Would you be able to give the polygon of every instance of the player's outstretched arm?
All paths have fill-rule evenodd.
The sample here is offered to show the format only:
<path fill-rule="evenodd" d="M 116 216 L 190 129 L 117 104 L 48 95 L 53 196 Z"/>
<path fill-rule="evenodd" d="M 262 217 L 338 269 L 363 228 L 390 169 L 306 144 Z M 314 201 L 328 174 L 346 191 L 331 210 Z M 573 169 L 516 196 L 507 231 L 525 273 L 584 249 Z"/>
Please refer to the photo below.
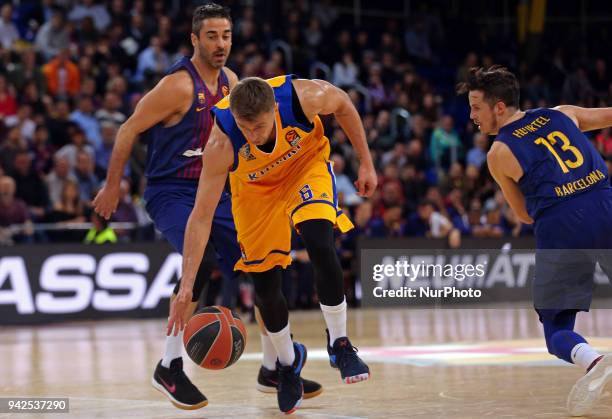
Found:
<path fill-rule="evenodd" d="M 119 128 L 108 167 L 106 183 L 93 202 L 95 211 L 108 220 L 116 208 L 119 195 L 119 188 L 125 165 L 128 160 L 137 137 L 143 132 L 156 124 L 165 120 L 171 116 L 185 111 L 193 99 L 193 88 L 189 79 L 189 75 L 183 72 L 179 72 L 165 77 L 149 92 L 142 98 L 136 107 L 134 113 Z"/>
<path fill-rule="evenodd" d="M 316 115 L 324 115 L 333 114 L 351 142 L 357 153 L 360 163 L 358 178 L 355 184 L 361 196 L 370 197 L 376 188 L 377 184 L 377 177 L 368 146 L 364 129 L 359 115 L 347 93 L 326 81 L 320 80 L 308 80 L 300 79 L 293 82 L 305 115 L 312 121 Z"/>
<path fill-rule="evenodd" d="M 184 328 L 186 320 L 184 314 L 191 302 L 194 281 L 209 239 L 213 217 L 225 185 L 229 170 L 234 160 L 233 147 L 228 137 L 215 125 L 212 130 L 203 154 L 203 167 L 199 181 L 195 205 L 187 222 L 183 250 L 182 274 L 179 292 L 171 307 L 167 333 L 171 334 L 173 330 L 175 335 Z"/>
<path fill-rule="evenodd" d="M 612 126 L 612 107 L 604 108 L 586 108 L 570 105 L 561 105 L 554 108 L 553 109 L 560 111 L 572 119 L 582 132 L 600 129 Z"/>
<path fill-rule="evenodd" d="M 494 179 L 500 187 L 506 200 L 521 222 L 531 225 L 534 221 L 527 212 L 526 207 L 525 198 L 522 192 L 518 186 L 517 181 L 522 175 L 522 169 L 512 153 L 505 144 L 495 142 L 491 148 L 487 155 L 487 162 L 489 170 Z"/>

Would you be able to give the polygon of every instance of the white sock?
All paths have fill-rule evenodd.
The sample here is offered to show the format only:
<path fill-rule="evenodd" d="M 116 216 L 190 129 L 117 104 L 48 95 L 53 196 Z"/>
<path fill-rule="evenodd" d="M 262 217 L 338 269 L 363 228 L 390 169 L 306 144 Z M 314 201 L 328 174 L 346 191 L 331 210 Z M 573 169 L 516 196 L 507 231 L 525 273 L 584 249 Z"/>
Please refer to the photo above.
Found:
<path fill-rule="evenodd" d="M 584 370 L 588 369 L 591 365 L 597 358 L 601 356 L 598 352 L 593 349 L 589 344 L 585 343 L 579 343 L 572 348 L 571 354 L 571 358 L 575 364 L 580 365 Z"/>
<path fill-rule="evenodd" d="M 346 299 L 344 299 L 342 303 L 336 306 L 328 306 L 321 304 L 320 305 L 330 336 L 330 345 L 332 346 L 336 339 L 347 336 L 346 326 L 347 320 L 347 308 Z"/>
<path fill-rule="evenodd" d="M 177 336 L 172 335 L 166 336 L 165 347 L 165 351 L 161 363 L 164 368 L 169 368 L 172 360 L 178 358 L 182 356 L 183 338 L 184 330 L 178 333 Z"/>
<path fill-rule="evenodd" d="M 276 368 L 277 353 L 275 348 L 269 336 L 262 333 L 260 333 L 263 356 L 262 364 L 266 369 L 274 371 Z"/>
<path fill-rule="evenodd" d="M 293 342 L 291 338 L 290 327 L 288 323 L 287 326 L 280 331 L 274 333 L 267 331 L 270 340 L 275 348 L 278 355 L 278 359 L 281 365 L 287 366 L 292 365 L 295 360 L 295 354 L 294 349 Z"/>

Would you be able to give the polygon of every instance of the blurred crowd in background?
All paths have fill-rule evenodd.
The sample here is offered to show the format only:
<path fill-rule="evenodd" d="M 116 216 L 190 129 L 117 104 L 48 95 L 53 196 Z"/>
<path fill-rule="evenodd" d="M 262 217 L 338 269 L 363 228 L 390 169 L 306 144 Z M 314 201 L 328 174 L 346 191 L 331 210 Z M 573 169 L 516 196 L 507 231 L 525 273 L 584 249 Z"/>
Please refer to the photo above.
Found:
<path fill-rule="evenodd" d="M 231 9 L 234 21 L 232 51 L 227 65 L 240 76 L 272 77 L 290 72 L 304 78 L 324 78 L 346 90 L 360 113 L 379 176 L 379 187 L 372 200 L 364 201 L 356 194 L 354 183 L 359 163 L 345 134 L 331 117 L 324 118 L 342 206 L 351 214 L 357 229 L 338 240 L 339 251 L 348 273 L 358 237 L 429 237 L 445 239 L 450 247 L 460 247 L 462 237 L 514 237 L 532 234 L 532 227 L 518 223 L 486 169 L 486 154 L 492 139 L 480 134 L 468 117 L 467 98 L 455 96 L 454 87 L 472 66 L 506 65 L 520 77 L 522 108 L 544 107 L 567 103 L 584 106 L 610 106 L 612 102 L 612 75 L 606 47 L 611 41 L 606 31 L 584 34 L 573 31 L 545 31 L 539 42 L 543 53 L 532 59 L 523 58 L 514 31 L 499 31 L 494 25 L 475 26 L 439 1 L 426 4 L 404 16 L 362 18 L 362 24 L 333 1 L 219 1 Z M 100 241 L 83 229 L 61 229 L 78 223 L 92 222 L 97 233 L 109 229 L 105 222 L 91 213 L 91 201 L 104 178 L 117 131 L 141 98 L 179 57 L 192 54 L 190 40 L 192 10 L 203 2 L 124 0 L 5 1 L 0 10 L 0 243 L 73 241 L 114 242 L 157 239 L 143 206 L 145 140 L 138 144 L 125 171 L 120 203 L 112 221 L 126 223 L 126 229 L 113 229 Z M 587 134 L 611 166 L 612 136 L 609 129 Z M 297 275 L 311 276 L 308 265 L 295 264 Z"/>

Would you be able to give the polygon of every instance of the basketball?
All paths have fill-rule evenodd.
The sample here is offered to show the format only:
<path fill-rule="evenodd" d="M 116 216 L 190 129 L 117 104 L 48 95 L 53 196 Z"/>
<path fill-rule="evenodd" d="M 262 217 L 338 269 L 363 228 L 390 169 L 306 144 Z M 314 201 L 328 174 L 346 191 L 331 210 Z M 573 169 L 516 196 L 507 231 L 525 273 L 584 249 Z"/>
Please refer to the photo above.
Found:
<path fill-rule="evenodd" d="M 183 342 L 187 353 L 191 360 L 203 368 L 215 370 L 227 368 L 236 362 L 242 354 L 246 344 L 246 332 L 243 322 L 237 314 L 226 307 L 217 306 L 203 307 L 191 317 L 184 330 Z"/>

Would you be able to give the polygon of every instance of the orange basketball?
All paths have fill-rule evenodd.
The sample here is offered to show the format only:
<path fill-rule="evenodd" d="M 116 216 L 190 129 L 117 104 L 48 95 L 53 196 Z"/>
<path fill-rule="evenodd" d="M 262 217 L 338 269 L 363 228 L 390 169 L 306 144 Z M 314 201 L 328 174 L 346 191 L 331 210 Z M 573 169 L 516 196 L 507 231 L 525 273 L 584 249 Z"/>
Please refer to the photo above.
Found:
<path fill-rule="evenodd" d="M 242 354 L 246 344 L 246 331 L 243 323 L 238 315 L 226 307 L 219 306 L 203 307 L 191 317 L 184 330 L 183 342 L 187 353 L 191 360 L 203 368 L 216 370 L 228 367 L 236 362 Z"/>

